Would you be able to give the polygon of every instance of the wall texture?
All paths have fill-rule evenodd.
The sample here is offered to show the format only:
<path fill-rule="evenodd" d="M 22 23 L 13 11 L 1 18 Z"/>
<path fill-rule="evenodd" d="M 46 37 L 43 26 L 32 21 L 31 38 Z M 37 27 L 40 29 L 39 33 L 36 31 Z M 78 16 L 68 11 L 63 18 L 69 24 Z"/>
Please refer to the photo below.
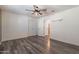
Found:
<path fill-rule="evenodd" d="M 43 17 L 39 19 L 39 22 L 38 23 L 39 23 L 38 28 L 40 30 L 38 31 L 39 32 L 38 35 L 44 35 L 43 33 L 44 33 L 44 31 L 47 31 L 47 29 L 43 29 L 44 27 L 43 26 L 45 26 L 46 27 L 47 24 L 46 22 L 48 22 L 49 19 L 51 23 L 51 26 L 52 28 L 51 28 L 52 30 L 51 31 L 53 32 L 51 33 L 52 35 L 51 35 L 51 38 L 55 39 L 60 41 L 62 41 L 67 43 L 70 43 L 71 44 L 79 45 L 79 7 L 76 7 L 76 8 L 72 8 L 73 9 L 65 10 L 66 11 L 60 12 L 60 13 L 57 13 L 55 15 L 50 15 L 50 16 Z M 63 21 L 60 22 L 58 20 L 57 22 L 52 22 L 53 20 L 57 20 L 57 19 L 63 19 Z M 44 22 L 43 21 L 44 21 Z M 43 24 L 44 23 L 44 24 Z"/>
<path fill-rule="evenodd" d="M 34 21 L 32 24 L 30 23 L 33 18 L 29 17 L 25 15 L 16 14 L 11 12 L 3 11 L 2 12 L 2 41 L 10 40 L 15 39 L 21 38 L 33 35 L 36 35 L 35 30 L 35 26 L 36 28 Z M 30 24 L 30 25 L 29 26 L 29 24 Z M 32 27 L 29 27 L 30 26 Z M 32 28 L 33 28 L 33 29 L 32 30 Z"/>

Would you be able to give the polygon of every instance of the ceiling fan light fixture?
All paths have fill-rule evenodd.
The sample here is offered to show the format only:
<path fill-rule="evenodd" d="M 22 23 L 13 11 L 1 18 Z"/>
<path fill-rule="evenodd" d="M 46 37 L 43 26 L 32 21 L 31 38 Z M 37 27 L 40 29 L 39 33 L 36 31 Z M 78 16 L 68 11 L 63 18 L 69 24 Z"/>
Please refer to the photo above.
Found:
<path fill-rule="evenodd" d="M 37 16 L 39 14 L 36 12 L 33 14 Z"/>
<path fill-rule="evenodd" d="M 26 11 L 31 11 L 32 13 L 32 15 L 36 16 L 40 16 L 49 15 L 51 13 L 56 12 L 53 10 L 51 10 L 51 12 L 46 8 L 41 9 L 41 7 L 40 9 L 37 5 L 33 5 L 33 9 L 31 10 L 26 9 Z"/>

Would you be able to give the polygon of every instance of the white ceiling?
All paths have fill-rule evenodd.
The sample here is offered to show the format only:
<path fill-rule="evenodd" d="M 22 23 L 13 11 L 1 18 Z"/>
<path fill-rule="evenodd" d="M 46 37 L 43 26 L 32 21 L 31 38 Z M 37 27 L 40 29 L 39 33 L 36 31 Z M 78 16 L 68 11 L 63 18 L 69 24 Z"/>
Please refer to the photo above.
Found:
<path fill-rule="evenodd" d="M 32 15 L 31 13 L 33 13 L 29 11 L 25 11 L 25 9 L 29 9 L 32 10 L 33 8 L 33 6 L 31 5 L 0 5 L 0 7 L 2 10 L 6 10 L 12 12 L 21 14 Z M 47 8 L 47 9 L 49 12 L 49 14 L 51 10 L 55 10 L 55 12 L 60 12 L 71 8 L 78 7 L 78 5 L 39 5 L 38 4 L 39 8 L 44 9 L 42 8 Z"/>

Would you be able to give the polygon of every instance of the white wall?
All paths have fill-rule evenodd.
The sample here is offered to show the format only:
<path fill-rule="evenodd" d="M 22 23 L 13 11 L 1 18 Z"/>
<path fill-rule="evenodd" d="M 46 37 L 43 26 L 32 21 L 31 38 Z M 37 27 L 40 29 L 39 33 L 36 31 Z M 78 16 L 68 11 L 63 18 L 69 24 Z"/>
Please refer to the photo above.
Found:
<path fill-rule="evenodd" d="M 52 29 L 52 34 L 51 38 L 53 38 L 53 39 L 61 41 L 72 44 L 79 45 L 79 7 L 75 7 L 77 8 L 73 8 L 68 10 L 62 11 L 64 12 L 57 13 L 54 15 L 43 17 L 39 19 L 39 23 L 38 28 L 39 32 L 38 30 L 38 35 L 43 35 L 43 32 L 46 31 L 47 31 L 47 29 L 43 29 L 44 27 L 43 26 L 47 25 L 46 24 L 46 22 L 45 25 L 43 25 L 44 22 L 43 21 L 47 22 L 46 21 L 50 20 L 50 21 L 59 19 L 63 19 L 63 21 L 59 22 L 60 21 L 56 22 L 51 22 L 52 24 L 51 23 Z"/>
<path fill-rule="evenodd" d="M 30 32 L 27 31 L 31 29 L 28 24 L 29 24 L 30 20 L 31 20 L 34 18 L 30 19 L 32 18 L 25 15 L 22 15 L 10 12 L 4 11 L 2 11 L 2 41 L 10 40 L 15 39 L 22 38 L 33 35 L 36 35 L 35 30 L 32 30 L 30 35 Z M 31 24 L 33 29 L 35 28 L 35 25 L 33 24 Z M 34 26 L 33 27 L 33 25 L 34 25 Z"/>

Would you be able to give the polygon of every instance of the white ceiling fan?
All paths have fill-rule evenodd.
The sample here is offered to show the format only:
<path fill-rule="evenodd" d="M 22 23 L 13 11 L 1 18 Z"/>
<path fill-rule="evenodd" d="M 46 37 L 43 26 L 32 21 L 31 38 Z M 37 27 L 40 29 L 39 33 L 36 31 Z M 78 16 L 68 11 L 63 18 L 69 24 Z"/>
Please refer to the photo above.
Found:
<path fill-rule="evenodd" d="M 32 11 L 32 14 L 37 15 L 45 15 L 43 14 L 47 12 L 47 9 L 46 8 L 42 9 L 37 6 L 38 5 L 33 5 L 33 10 L 25 9 L 27 11 Z M 53 11 L 55 10 L 51 11 L 51 12 L 55 12 Z"/>

